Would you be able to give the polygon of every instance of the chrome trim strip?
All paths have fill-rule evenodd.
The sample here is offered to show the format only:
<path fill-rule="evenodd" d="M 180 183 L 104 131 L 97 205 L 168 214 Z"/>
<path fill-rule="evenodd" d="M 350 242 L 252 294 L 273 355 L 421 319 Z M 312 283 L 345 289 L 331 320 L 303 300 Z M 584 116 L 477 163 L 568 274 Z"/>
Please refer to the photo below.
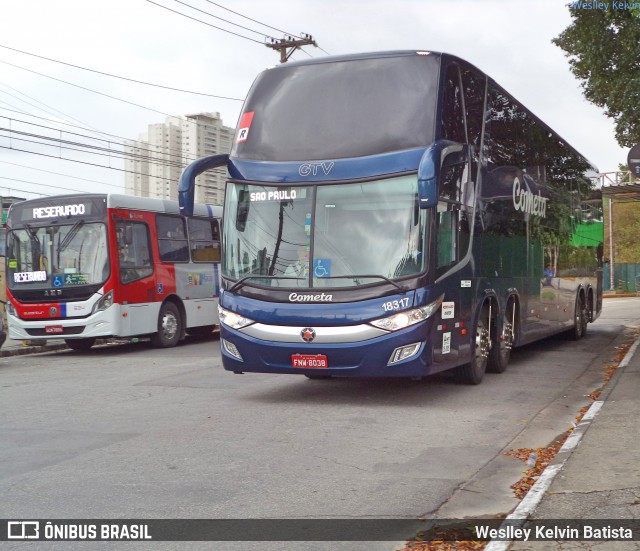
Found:
<path fill-rule="evenodd" d="M 366 324 L 351 326 L 325 327 L 311 326 L 278 326 L 255 323 L 240 330 L 243 334 L 259 339 L 274 342 L 285 342 L 305 345 L 345 343 L 359 342 L 389 334 L 389 332 Z M 316 332 L 316 338 L 310 343 L 305 343 L 300 332 L 306 327 L 312 327 Z"/>

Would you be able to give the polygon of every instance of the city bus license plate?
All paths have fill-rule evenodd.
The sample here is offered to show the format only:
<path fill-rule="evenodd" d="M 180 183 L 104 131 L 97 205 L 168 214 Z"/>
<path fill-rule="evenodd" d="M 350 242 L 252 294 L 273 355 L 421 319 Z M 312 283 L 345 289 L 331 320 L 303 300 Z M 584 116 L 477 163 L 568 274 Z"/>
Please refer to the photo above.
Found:
<path fill-rule="evenodd" d="M 64 330 L 63 326 L 59 326 L 57 325 L 55 326 L 45 326 L 45 333 L 48 334 L 60 334 L 64 332 Z"/>
<path fill-rule="evenodd" d="M 292 363 L 292 367 L 297 368 L 306 368 L 319 369 L 328 368 L 328 359 L 326 355 L 293 354 L 291 358 Z"/>

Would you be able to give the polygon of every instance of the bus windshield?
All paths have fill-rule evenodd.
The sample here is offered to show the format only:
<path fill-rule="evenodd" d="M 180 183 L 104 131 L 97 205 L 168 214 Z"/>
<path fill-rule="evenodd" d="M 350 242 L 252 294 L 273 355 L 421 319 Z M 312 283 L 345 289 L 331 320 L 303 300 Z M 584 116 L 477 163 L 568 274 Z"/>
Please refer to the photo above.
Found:
<path fill-rule="evenodd" d="M 439 57 L 413 54 L 311 64 L 286 64 L 264 71 L 256 80 L 244 105 L 240 131 L 246 132 L 236 140 L 231 155 L 243 159 L 270 161 L 351 158 L 428 146 L 433 142 L 439 66 Z"/>
<path fill-rule="evenodd" d="M 302 288 L 348 287 L 383 282 L 417 274 L 426 269 L 425 239 L 427 210 L 419 209 L 416 175 L 374 181 L 314 186 L 272 186 L 229 183 L 226 196 L 223 275 L 235 280 L 249 278 L 246 284 Z"/>
<path fill-rule="evenodd" d="M 8 285 L 10 289 L 43 289 L 100 284 L 106 281 L 110 273 L 109 264 L 106 227 L 104 223 L 95 222 L 87 223 L 81 220 L 71 224 L 34 227 L 28 224 L 10 232 L 7 241 L 7 251 Z"/>

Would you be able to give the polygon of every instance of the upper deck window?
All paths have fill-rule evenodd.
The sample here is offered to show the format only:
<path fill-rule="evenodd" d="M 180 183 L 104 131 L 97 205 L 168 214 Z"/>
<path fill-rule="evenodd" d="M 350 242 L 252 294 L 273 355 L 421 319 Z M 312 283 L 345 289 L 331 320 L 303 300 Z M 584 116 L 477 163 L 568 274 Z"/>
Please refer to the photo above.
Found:
<path fill-rule="evenodd" d="M 274 161 L 291 161 L 358 157 L 427 146 L 433 142 L 439 63 L 439 56 L 400 55 L 396 56 L 277 67 L 263 72 L 256 80 L 246 101 L 231 156 L 247 159 Z"/>

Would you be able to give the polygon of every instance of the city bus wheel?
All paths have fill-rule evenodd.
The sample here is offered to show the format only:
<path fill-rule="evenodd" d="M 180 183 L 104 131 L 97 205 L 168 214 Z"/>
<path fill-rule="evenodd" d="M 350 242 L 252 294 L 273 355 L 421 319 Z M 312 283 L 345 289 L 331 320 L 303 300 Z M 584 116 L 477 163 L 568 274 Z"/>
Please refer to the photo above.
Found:
<path fill-rule="evenodd" d="M 574 322 L 574 326 L 570 333 L 573 340 L 580 340 L 586 333 L 588 321 L 588 314 L 587 307 L 583 298 L 579 293 L 576 299 Z"/>
<path fill-rule="evenodd" d="M 158 331 L 151 336 L 151 342 L 152 346 L 160 348 L 166 348 L 176 346 L 180 338 L 182 330 L 182 322 L 180 313 L 177 306 L 171 302 L 166 302 L 161 307 L 158 319 Z"/>
<path fill-rule="evenodd" d="M 65 339 L 65 344 L 73 350 L 80 351 L 86 351 L 90 349 L 94 344 L 96 340 L 95 338 L 81 338 L 77 339 Z"/>
<path fill-rule="evenodd" d="M 490 335 L 491 319 L 489 306 L 485 304 L 479 314 L 475 330 L 475 335 L 472 341 L 472 356 L 470 362 L 456 368 L 456 377 L 462 384 L 476 385 L 481 382 L 487 367 L 487 363 L 491 347 L 491 339 Z"/>
<path fill-rule="evenodd" d="M 495 333 L 492 337 L 492 344 L 487 364 L 487 371 L 493 373 L 503 373 L 507 368 L 510 357 L 511 350 L 515 341 L 516 307 L 515 300 L 510 300 L 505 311 L 501 321 L 501 327 L 495 326 Z"/>

